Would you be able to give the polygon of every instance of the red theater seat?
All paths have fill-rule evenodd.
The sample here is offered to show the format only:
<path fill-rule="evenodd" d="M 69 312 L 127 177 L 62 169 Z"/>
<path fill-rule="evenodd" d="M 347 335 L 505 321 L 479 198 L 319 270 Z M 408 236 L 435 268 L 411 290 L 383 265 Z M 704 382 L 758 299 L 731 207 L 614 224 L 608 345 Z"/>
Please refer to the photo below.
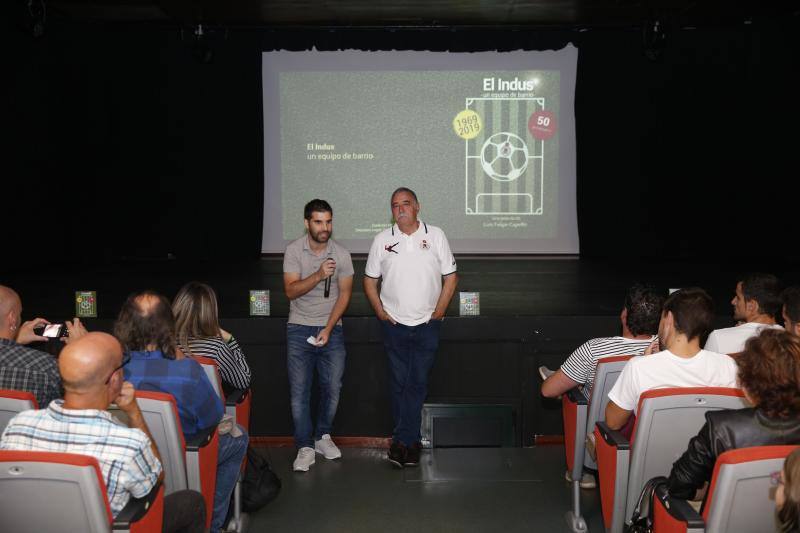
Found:
<path fill-rule="evenodd" d="M 573 478 L 573 506 L 567 517 L 567 521 L 572 530 L 577 533 L 588 530 L 580 510 L 580 482 L 584 466 L 595 470 L 597 466 L 594 459 L 586 450 L 586 434 L 592 431 L 597 421 L 603 421 L 608 400 L 608 394 L 630 357 L 623 355 L 600 359 L 597 364 L 594 384 L 590 401 L 586 400 L 585 396 L 576 387 L 562 396 L 562 410 L 565 438 L 565 448 L 567 468 Z"/>
<path fill-rule="evenodd" d="M 774 526 L 774 502 L 770 498 L 770 478 L 772 474 L 781 470 L 785 459 L 798 446 L 763 446 L 730 450 L 720 455 L 715 465 L 702 514 L 697 513 L 687 501 L 669 497 L 666 487 L 662 486 L 657 490 L 654 505 L 654 533 L 746 532 L 757 531 L 770 531 Z"/>
<path fill-rule="evenodd" d="M 146 498 L 137 499 L 132 498 L 114 519 L 107 498 L 106 487 L 97 460 L 92 457 L 74 454 L 32 451 L 0 451 L 0 513 L 3 531 L 19 533 L 37 533 L 53 531 L 96 533 L 112 531 L 124 531 L 148 533 L 160 533 L 162 528 L 164 487 L 159 483 Z"/>
<path fill-rule="evenodd" d="M 0 435 L 4 431 L 9 421 L 18 413 L 26 410 L 37 409 L 39 408 L 36 400 L 33 394 L 29 392 L 6 389 L 0 389 Z"/>
<path fill-rule="evenodd" d="M 603 422 L 598 422 L 594 431 L 598 465 L 601 505 L 605 527 L 612 533 L 622 533 L 624 523 L 629 520 L 639 495 L 646 481 L 654 477 L 668 475 L 672 464 L 686 448 L 690 438 L 696 434 L 705 422 L 704 413 L 709 410 L 739 409 L 747 406 L 742 391 L 737 389 L 710 388 L 669 388 L 646 391 L 640 398 L 632 437 L 629 442 L 619 431 L 612 430 Z"/>
<path fill-rule="evenodd" d="M 165 475 L 164 482 L 166 494 L 185 489 L 196 490 L 202 494 L 206 505 L 207 514 L 206 527 L 210 527 L 215 489 L 219 442 L 216 426 L 200 434 L 192 436 L 190 441 L 185 441 L 181 426 L 176 403 L 174 397 L 168 393 L 148 391 L 136 391 L 137 402 L 161 456 Z M 122 421 L 127 417 L 113 405 L 109 410 Z"/>

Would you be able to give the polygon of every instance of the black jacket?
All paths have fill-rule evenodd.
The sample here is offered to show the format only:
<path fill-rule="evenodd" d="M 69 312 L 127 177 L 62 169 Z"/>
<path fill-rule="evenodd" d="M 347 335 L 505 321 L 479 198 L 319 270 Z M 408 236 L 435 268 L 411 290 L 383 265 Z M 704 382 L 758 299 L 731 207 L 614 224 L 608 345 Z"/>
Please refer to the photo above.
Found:
<path fill-rule="evenodd" d="M 746 408 L 737 410 L 710 411 L 705 414 L 706 422 L 698 434 L 691 439 L 687 450 L 673 465 L 669 478 L 669 491 L 672 496 L 685 499 L 693 498 L 697 489 L 701 488 L 706 481 L 710 482 L 716 460 L 719 455 L 728 450 L 754 446 L 800 444 L 800 418 L 785 420 L 767 418 L 762 411 L 754 408 Z"/>

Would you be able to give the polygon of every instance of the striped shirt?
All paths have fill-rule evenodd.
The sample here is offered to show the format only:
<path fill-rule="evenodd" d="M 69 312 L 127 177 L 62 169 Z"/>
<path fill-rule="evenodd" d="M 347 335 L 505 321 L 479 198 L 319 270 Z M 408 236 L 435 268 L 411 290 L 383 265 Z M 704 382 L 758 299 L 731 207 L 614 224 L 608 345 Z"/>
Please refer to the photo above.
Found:
<path fill-rule="evenodd" d="M 112 513 L 115 517 L 123 508 L 131 497 L 140 498 L 148 494 L 155 485 L 161 470 L 161 464 L 152 451 L 149 438 L 140 430 L 123 425 L 107 411 L 90 409 L 76 410 L 63 408 L 63 400 L 55 400 L 45 409 L 24 411 L 16 415 L 9 423 L 0 440 L 0 450 L 23 450 L 81 454 L 96 458 L 102 472 Z"/>
<path fill-rule="evenodd" d="M 246 389 L 250 386 L 251 376 L 250 369 L 244 354 L 236 339 L 233 336 L 227 344 L 221 337 L 188 337 L 188 347 L 181 346 L 182 351 L 193 356 L 209 357 L 217 362 L 221 378 L 226 385 L 236 389 Z"/>
<path fill-rule="evenodd" d="M 630 339 L 618 336 L 591 339 L 580 346 L 568 357 L 561 367 L 562 372 L 568 377 L 579 384 L 584 385 L 582 390 L 586 398 L 590 398 L 598 360 L 607 357 L 622 355 L 641 355 L 650 344 L 655 340 L 656 336 L 643 340 Z"/>
<path fill-rule="evenodd" d="M 40 407 L 47 406 L 52 400 L 63 397 L 62 387 L 56 358 L 48 353 L 30 348 L 7 339 L 0 339 L 0 389 L 7 389 L 31 392 L 36 399 Z"/>

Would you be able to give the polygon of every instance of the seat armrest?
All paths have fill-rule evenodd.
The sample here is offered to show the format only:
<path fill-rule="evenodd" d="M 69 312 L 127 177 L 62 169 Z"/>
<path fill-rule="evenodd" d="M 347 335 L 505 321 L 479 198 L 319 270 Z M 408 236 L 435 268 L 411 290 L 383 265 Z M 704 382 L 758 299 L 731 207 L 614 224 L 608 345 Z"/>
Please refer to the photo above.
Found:
<path fill-rule="evenodd" d="M 687 530 L 698 530 L 702 531 L 705 527 L 705 523 L 701 515 L 685 500 L 677 498 L 671 497 L 665 485 L 658 485 L 656 489 L 654 497 L 654 531 L 665 530 L 674 530 L 676 522 L 682 524 Z"/>
<path fill-rule="evenodd" d="M 152 510 L 157 513 L 157 508 L 163 507 L 163 494 L 164 490 L 162 482 L 158 482 L 144 498 L 131 498 L 125 506 L 114 519 L 112 525 L 112 530 L 130 530 L 132 524 L 141 520 Z M 158 520 L 160 530 L 161 521 Z"/>
<path fill-rule="evenodd" d="M 588 405 L 588 401 L 582 392 L 576 387 L 571 389 L 565 393 L 569 401 L 578 405 Z"/>
<path fill-rule="evenodd" d="M 597 422 L 596 425 L 600 435 L 606 443 L 621 450 L 630 450 L 630 443 L 626 437 L 618 430 L 613 430 L 604 422 Z"/>
<path fill-rule="evenodd" d="M 227 395 L 225 402 L 226 406 L 234 406 L 244 401 L 247 397 L 249 393 L 249 389 L 234 389 L 231 393 Z"/>
<path fill-rule="evenodd" d="M 186 452 L 195 452 L 206 446 L 210 443 L 217 428 L 215 425 L 202 430 L 195 434 L 185 436 L 186 446 Z"/>

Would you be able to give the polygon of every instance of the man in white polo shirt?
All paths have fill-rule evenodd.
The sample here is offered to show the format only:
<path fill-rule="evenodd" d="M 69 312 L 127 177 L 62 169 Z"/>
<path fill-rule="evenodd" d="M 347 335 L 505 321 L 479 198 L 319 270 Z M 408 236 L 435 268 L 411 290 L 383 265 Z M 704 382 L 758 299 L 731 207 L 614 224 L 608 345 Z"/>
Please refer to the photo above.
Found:
<path fill-rule="evenodd" d="M 731 302 L 733 309 L 734 320 L 741 323 L 733 327 L 718 329 L 711 332 L 704 347 L 707 350 L 730 354 L 737 354 L 743 351 L 746 342 L 750 337 L 758 335 L 763 328 L 780 328 L 776 323 L 776 316 L 781 309 L 780 284 L 778 278 L 770 274 L 754 273 L 744 277 L 737 283 L 734 297 Z"/>
<path fill-rule="evenodd" d="M 381 323 L 383 339 L 389 362 L 391 402 L 394 424 L 392 444 L 387 457 L 396 467 L 415 466 L 419 463 L 421 447 L 420 439 L 421 411 L 427 392 L 428 376 L 433 364 L 439 341 L 439 331 L 448 305 L 457 285 L 456 263 L 443 230 L 417 219 L 420 207 L 416 194 L 408 188 L 400 187 L 391 195 L 391 210 L 396 223 L 376 236 L 372 244 L 365 269 L 364 288 L 367 297 Z"/>
<path fill-rule="evenodd" d="M 646 390 L 673 387 L 736 387 L 737 366 L 734 360 L 727 355 L 701 349 L 701 340 L 710 331 L 714 316 L 713 302 L 709 295 L 700 288 L 684 288 L 670 295 L 664 303 L 658 334 L 663 351 L 649 355 L 635 357 L 629 360 L 610 392 L 605 414 L 606 422 L 611 429 L 621 429 L 638 407 L 639 398 Z"/>

